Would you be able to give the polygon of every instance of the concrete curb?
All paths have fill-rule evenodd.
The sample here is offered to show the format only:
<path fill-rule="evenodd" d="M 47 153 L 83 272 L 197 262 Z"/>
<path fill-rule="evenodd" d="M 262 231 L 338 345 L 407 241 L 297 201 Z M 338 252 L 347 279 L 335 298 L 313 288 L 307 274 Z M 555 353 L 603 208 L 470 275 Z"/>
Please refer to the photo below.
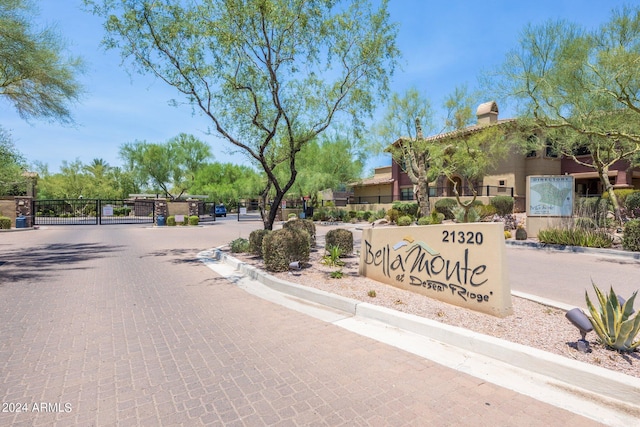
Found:
<path fill-rule="evenodd" d="M 585 393 L 616 401 L 632 410 L 640 411 L 640 380 L 634 377 L 567 358 L 533 348 L 473 332 L 466 329 L 447 325 L 428 319 L 363 302 L 281 280 L 215 249 L 213 254 L 215 259 L 231 266 L 239 272 L 257 281 L 274 290 L 341 311 L 354 316 L 381 322 L 387 325 L 414 333 L 451 346 L 485 356 L 512 366 L 562 382 Z"/>
<path fill-rule="evenodd" d="M 569 252 L 584 254 L 594 254 L 605 255 L 628 258 L 640 260 L 640 252 L 633 252 L 621 250 L 600 248 L 592 248 L 577 246 L 575 246 L 548 244 L 532 241 L 526 241 L 505 240 L 505 243 L 510 246 L 519 246 L 536 249 Z"/>

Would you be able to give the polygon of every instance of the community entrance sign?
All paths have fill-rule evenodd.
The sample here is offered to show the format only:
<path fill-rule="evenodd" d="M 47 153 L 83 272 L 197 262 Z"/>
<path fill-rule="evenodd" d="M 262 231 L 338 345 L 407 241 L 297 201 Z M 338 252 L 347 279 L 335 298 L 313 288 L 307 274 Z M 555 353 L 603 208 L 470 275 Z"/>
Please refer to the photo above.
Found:
<path fill-rule="evenodd" d="M 501 317 L 512 314 L 511 293 L 508 281 L 505 260 L 506 251 L 503 223 L 467 223 L 423 226 L 376 228 L 367 229 L 363 231 L 360 261 L 360 274 L 375 280 L 459 306 Z"/>

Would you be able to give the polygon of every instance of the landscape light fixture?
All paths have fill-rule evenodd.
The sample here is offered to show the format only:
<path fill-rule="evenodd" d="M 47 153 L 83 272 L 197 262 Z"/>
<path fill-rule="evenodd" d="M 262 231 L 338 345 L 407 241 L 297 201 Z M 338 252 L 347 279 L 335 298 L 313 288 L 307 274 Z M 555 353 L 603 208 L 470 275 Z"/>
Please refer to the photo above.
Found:
<path fill-rule="evenodd" d="M 300 270 L 301 268 L 301 266 L 299 261 L 295 261 L 297 262 L 291 262 L 289 265 L 289 269 L 292 270 Z"/>
<path fill-rule="evenodd" d="M 581 339 L 577 343 L 578 350 L 584 353 L 588 352 L 589 345 L 586 339 L 586 334 L 594 329 L 589 319 L 580 308 L 574 308 L 566 313 L 565 317 L 576 327 L 577 327 L 581 334 Z"/>

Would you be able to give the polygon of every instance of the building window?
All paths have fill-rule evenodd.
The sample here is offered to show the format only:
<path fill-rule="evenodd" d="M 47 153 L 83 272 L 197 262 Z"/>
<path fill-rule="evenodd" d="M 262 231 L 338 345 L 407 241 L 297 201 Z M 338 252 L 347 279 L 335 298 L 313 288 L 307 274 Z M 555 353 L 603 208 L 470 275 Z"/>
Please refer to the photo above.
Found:
<path fill-rule="evenodd" d="M 545 156 L 551 158 L 557 158 L 558 156 L 557 152 L 553 146 L 553 141 L 549 139 L 547 139 L 545 143 Z"/>
<path fill-rule="evenodd" d="M 499 180 L 499 185 L 501 186 L 505 186 L 506 184 L 506 180 Z"/>
<path fill-rule="evenodd" d="M 400 196 L 401 200 L 413 200 L 414 193 L 412 188 L 403 188 L 401 189 L 400 190 Z"/>

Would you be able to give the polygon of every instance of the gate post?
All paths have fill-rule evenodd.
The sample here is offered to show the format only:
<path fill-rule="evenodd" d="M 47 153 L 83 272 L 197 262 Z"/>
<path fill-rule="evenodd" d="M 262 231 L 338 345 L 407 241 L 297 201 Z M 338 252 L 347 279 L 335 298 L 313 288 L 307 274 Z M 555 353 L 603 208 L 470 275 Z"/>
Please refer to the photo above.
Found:
<path fill-rule="evenodd" d="M 27 196 L 15 196 L 16 214 L 16 218 L 20 216 L 26 217 L 26 227 L 33 227 L 33 197 Z"/>
<path fill-rule="evenodd" d="M 198 200 L 193 199 L 189 199 L 187 200 L 188 206 L 188 215 L 189 217 L 194 216 L 199 216 L 199 205 L 200 201 Z"/>
<path fill-rule="evenodd" d="M 154 208 L 155 214 L 155 218 L 156 222 L 159 216 L 163 216 L 165 218 L 165 222 L 168 217 L 168 207 L 167 202 L 165 198 L 157 198 L 159 199 L 155 199 Z"/>

